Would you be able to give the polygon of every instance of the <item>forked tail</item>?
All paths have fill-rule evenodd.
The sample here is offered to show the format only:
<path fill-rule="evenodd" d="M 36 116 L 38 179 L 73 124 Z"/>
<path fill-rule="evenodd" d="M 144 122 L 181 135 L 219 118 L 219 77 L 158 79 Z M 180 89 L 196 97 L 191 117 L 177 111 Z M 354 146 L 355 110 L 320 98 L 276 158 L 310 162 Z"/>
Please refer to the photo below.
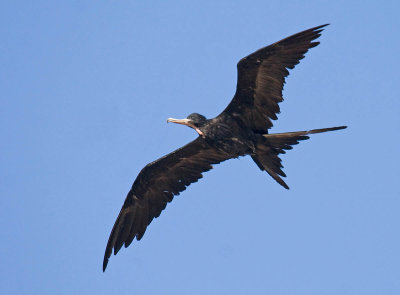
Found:
<path fill-rule="evenodd" d="M 341 127 L 336 127 L 317 129 L 306 131 L 289 132 L 285 133 L 267 134 L 263 135 L 261 140 L 257 143 L 256 150 L 256 154 L 251 156 L 260 169 L 267 172 L 280 184 L 287 189 L 290 189 L 281 177 L 286 177 L 286 174 L 282 170 L 283 167 L 281 163 L 281 159 L 279 158 L 279 154 L 284 154 L 286 150 L 292 149 L 292 146 L 298 144 L 300 140 L 305 140 L 309 139 L 308 134 L 322 133 L 325 132 L 339 130 L 347 128 L 347 126 L 339 126 Z"/>

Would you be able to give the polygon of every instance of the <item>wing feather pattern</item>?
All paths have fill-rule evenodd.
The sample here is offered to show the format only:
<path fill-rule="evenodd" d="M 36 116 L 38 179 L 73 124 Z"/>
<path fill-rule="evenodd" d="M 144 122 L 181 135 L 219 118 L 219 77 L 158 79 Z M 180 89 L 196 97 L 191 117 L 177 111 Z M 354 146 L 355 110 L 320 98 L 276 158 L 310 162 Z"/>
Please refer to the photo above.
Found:
<path fill-rule="evenodd" d="M 244 125 L 250 127 L 256 131 L 265 132 L 273 126 L 272 121 L 277 119 L 277 114 L 281 112 L 278 103 L 283 101 L 282 93 L 285 79 L 289 74 L 288 69 L 293 69 L 300 61 L 308 50 L 318 45 L 320 42 L 311 42 L 319 37 L 323 29 L 327 24 L 309 29 L 293 35 L 266 47 L 260 49 L 240 60 L 237 65 L 238 73 L 237 89 L 233 99 L 224 111 L 232 115 L 243 122 Z"/>
<path fill-rule="evenodd" d="M 197 139 L 177 150 L 149 164 L 142 169 L 133 184 L 127 196 L 111 232 L 106 248 L 103 263 L 103 272 L 106 268 L 113 249 L 116 255 L 123 245 L 127 248 L 134 239 L 140 240 L 143 236 L 147 227 L 153 219 L 158 217 L 165 208 L 168 202 L 172 201 L 173 197 L 186 189 L 186 187 L 202 178 L 202 173 L 211 170 L 213 165 L 234 157 L 232 155 L 212 147 L 208 142 L 199 136 Z"/>

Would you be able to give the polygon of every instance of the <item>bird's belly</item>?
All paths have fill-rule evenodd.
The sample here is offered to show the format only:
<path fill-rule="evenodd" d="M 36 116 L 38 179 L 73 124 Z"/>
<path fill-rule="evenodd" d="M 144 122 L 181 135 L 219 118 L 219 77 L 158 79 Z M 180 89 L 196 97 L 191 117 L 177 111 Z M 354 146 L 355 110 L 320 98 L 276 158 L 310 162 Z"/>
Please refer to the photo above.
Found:
<path fill-rule="evenodd" d="M 237 157 L 253 153 L 254 149 L 254 145 L 250 142 L 248 142 L 240 138 L 236 137 L 225 137 L 224 139 L 220 140 L 212 140 L 210 143 L 217 148 L 227 153 L 232 155 L 233 157 Z"/>
<path fill-rule="evenodd" d="M 254 142 L 248 132 L 242 130 L 236 126 L 232 124 L 219 124 L 211 127 L 206 133 L 206 140 L 217 148 L 222 150 L 237 157 L 242 155 L 254 153 L 255 149 Z"/>

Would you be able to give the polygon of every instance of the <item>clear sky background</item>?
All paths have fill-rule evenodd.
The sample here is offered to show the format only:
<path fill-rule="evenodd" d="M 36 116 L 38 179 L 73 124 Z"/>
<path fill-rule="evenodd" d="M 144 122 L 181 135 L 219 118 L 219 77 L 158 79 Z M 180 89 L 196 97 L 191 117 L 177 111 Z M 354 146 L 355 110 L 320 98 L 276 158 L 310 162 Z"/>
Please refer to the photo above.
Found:
<path fill-rule="evenodd" d="M 1 227 L 0 294 L 394 294 L 400 294 L 400 223 L 399 154 L 400 150 L 399 11 L 399 1 L 2 1 L 0 5 L 0 221 Z M 289 192 L 281 187 L 247 157 L 222 163 L 175 199 L 149 227 L 143 239 L 111 257 L 106 273 L 101 270 L 104 251 L 110 231 L 132 182 L 144 165 L 194 139 L 197 133 L 187 127 L 165 123 L 168 117 L 185 117 L 194 111 L 212 117 L 220 113 L 232 98 L 236 85 L 236 64 L 239 59 L 258 49 L 299 31 L 330 22 L 320 39 L 321 45 L 311 50 L 287 79 L 280 116 L 271 132 L 279 132 L 348 125 L 347 130 L 315 135 L 283 156 Z"/>

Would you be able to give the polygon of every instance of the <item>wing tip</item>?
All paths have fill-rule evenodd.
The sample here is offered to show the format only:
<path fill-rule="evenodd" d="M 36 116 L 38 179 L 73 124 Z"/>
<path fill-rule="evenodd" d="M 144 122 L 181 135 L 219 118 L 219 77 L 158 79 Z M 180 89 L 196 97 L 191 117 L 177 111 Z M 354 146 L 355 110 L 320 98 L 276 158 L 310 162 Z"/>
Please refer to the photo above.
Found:
<path fill-rule="evenodd" d="M 336 126 L 338 127 L 333 127 L 318 129 L 316 129 L 308 131 L 309 134 L 320 133 L 332 131 L 342 130 L 347 128 L 349 126 Z"/>
<path fill-rule="evenodd" d="M 282 178 L 277 175 L 273 176 L 270 174 L 277 183 L 287 190 L 290 190 L 289 186 L 286 183 Z M 286 177 L 285 175 L 284 177 Z"/>
<path fill-rule="evenodd" d="M 346 129 L 349 127 L 347 126 L 339 126 L 337 127 L 332 127 L 332 131 L 341 130 Z"/>
<path fill-rule="evenodd" d="M 330 23 L 325 23 L 327 24 L 320 25 L 307 30 L 308 31 L 312 31 L 318 33 L 322 32 L 326 26 L 330 25 Z"/>
<path fill-rule="evenodd" d="M 104 257 L 103 264 L 103 268 L 102 266 L 103 272 L 104 273 L 107 267 L 108 261 L 109 259 L 106 257 Z"/>
<path fill-rule="evenodd" d="M 329 25 L 330 25 L 330 23 L 326 23 L 326 24 L 321 25 L 314 28 L 315 29 L 320 29 L 325 27 Z"/>
<path fill-rule="evenodd" d="M 313 40 L 316 39 L 321 36 L 321 32 L 323 31 L 326 26 L 331 25 L 328 23 L 321 25 L 307 29 L 304 30 L 293 35 L 288 37 L 287 39 L 294 36 L 302 36 L 311 34 L 313 34 L 311 35 L 315 37 L 311 39 Z"/>

